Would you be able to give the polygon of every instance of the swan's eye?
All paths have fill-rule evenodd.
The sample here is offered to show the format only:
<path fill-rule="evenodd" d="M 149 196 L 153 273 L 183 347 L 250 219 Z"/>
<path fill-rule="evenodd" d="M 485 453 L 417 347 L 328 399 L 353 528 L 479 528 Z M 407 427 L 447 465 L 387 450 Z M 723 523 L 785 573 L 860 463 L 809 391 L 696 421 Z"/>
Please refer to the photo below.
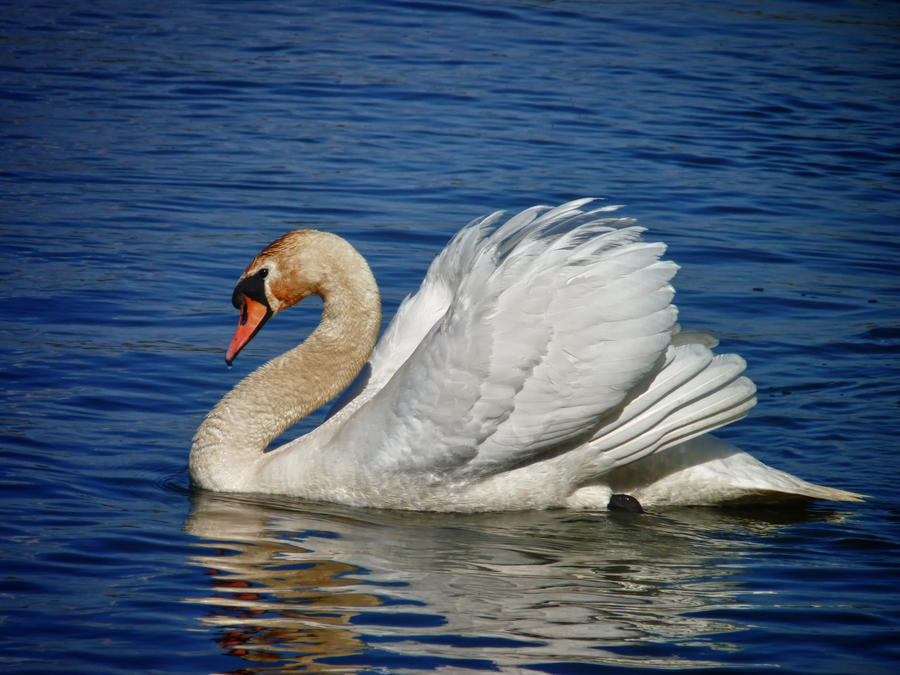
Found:
<path fill-rule="evenodd" d="M 261 279 L 265 279 L 268 276 L 269 270 L 268 268 L 261 268 L 257 273 L 257 274 Z"/>

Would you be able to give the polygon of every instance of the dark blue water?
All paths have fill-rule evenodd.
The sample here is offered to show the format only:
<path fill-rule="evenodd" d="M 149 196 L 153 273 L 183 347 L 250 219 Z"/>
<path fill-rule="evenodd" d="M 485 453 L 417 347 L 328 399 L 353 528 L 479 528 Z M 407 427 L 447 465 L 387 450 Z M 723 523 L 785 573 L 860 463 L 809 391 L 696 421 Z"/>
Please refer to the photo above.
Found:
<path fill-rule="evenodd" d="M 557 674 L 682 669 L 799 673 L 894 673 L 900 662 L 900 499 L 897 488 L 900 453 L 900 9 L 883 2 L 482 3 L 266 3 L 97 1 L 0 3 L 0 270 L 1 459 L 0 670 L 11 673 L 540 672 Z M 719 334 L 724 350 L 742 353 L 761 392 L 756 410 L 722 434 L 768 462 L 815 481 L 872 495 L 868 503 L 785 510 L 675 509 L 643 517 L 557 512 L 456 516 L 356 510 L 284 499 L 232 498 L 190 492 L 186 470 L 190 437 L 207 409 L 246 372 L 299 340 L 318 320 L 315 302 L 278 317 L 227 371 L 221 357 L 237 320 L 229 301 L 233 283 L 259 247 L 290 228 L 313 226 L 346 235 L 370 260 L 384 294 L 387 319 L 452 233 L 475 215 L 586 195 L 622 202 L 683 267 L 676 281 L 683 323 Z"/>

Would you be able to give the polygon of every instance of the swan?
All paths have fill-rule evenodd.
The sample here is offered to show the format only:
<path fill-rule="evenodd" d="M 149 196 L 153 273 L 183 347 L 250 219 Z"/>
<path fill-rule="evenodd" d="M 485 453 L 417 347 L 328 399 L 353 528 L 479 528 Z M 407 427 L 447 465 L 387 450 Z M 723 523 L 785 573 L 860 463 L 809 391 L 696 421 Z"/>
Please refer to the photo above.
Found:
<path fill-rule="evenodd" d="M 405 299 L 377 345 L 381 314 L 379 290 L 367 262 L 344 238 L 322 231 L 296 229 L 260 251 L 240 278 L 231 298 L 241 317 L 225 356 L 228 365 L 271 317 L 314 293 L 323 299 L 320 325 L 299 345 L 259 367 L 239 383 L 209 412 L 194 436 L 189 461 L 192 483 L 207 490 L 279 494 L 359 506 L 416 510 L 471 511 L 551 508 L 605 509 L 614 494 L 628 494 L 645 506 L 779 501 L 797 498 L 858 501 L 862 495 L 813 484 L 769 466 L 707 432 L 743 417 L 755 403 L 755 385 L 744 375 L 745 361 L 736 354 L 713 354 L 714 338 L 679 328 L 671 283 L 678 266 L 661 258 L 666 245 L 644 241 L 633 220 L 612 215 L 619 208 L 584 198 L 554 207 L 536 206 L 510 216 L 501 211 L 475 220 L 456 234 L 430 266 L 418 291 Z M 337 397 L 333 412 L 318 428 L 273 450 L 267 446 L 293 423 Z"/>

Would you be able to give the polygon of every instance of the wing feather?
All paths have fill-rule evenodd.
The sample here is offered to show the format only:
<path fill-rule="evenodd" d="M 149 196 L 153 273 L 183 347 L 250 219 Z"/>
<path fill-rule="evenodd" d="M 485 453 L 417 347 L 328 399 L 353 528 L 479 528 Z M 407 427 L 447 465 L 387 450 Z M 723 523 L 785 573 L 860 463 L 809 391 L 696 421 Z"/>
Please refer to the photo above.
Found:
<path fill-rule="evenodd" d="M 631 226 L 631 220 L 608 217 L 614 206 L 582 211 L 587 199 L 552 208 L 534 207 L 500 223 L 500 213 L 477 220 L 460 233 L 433 263 L 418 294 L 406 300 L 372 358 L 372 382 L 380 388 L 342 426 L 335 440 L 369 450 L 366 465 L 390 471 L 455 472 L 461 476 L 483 475 L 535 461 L 556 448 L 591 435 L 602 420 L 633 396 L 634 389 L 659 367 L 670 342 L 677 315 L 669 282 L 677 268 L 673 263 L 659 261 L 664 245 L 640 241 L 641 228 Z"/>

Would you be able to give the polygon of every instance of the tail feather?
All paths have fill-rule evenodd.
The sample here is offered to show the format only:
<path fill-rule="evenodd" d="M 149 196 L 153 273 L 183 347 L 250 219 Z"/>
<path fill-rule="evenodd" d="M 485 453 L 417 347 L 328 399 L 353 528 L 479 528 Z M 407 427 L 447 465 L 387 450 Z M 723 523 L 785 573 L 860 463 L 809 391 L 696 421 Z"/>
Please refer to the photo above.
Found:
<path fill-rule="evenodd" d="M 616 470 L 604 477 L 613 492 L 631 494 L 644 506 L 663 505 L 705 505 L 729 503 L 775 503 L 801 499 L 818 499 L 834 501 L 863 501 L 864 495 L 811 483 L 780 470 L 768 466 L 733 445 L 713 436 L 706 435 L 652 455 Z"/>

